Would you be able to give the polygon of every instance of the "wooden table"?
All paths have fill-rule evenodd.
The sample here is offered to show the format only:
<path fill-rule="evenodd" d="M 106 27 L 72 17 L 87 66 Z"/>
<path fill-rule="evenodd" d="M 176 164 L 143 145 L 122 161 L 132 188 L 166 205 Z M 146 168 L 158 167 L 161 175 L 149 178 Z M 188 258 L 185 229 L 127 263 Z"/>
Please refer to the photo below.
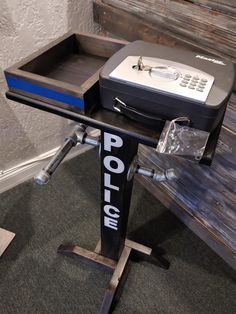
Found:
<path fill-rule="evenodd" d="M 142 145 L 139 150 L 139 158 L 142 163 L 149 167 L 164 168 L 174 167 L 179 174 L 179 179 L 176 181 L 169 181 L 162 183 L 156 183 L 144 177 L 138 177 L 138 180 L 158 199 L 175 214 L 194 232 L 204 241 L 231 266 L 236 270 L 236 93 L 234 93 L 231 98 L 230 102 L 227 109 L 216 152 L 216 154 L 211 167 L 195 164 L 185 159 L 155 153 L 154 149 Z"/>

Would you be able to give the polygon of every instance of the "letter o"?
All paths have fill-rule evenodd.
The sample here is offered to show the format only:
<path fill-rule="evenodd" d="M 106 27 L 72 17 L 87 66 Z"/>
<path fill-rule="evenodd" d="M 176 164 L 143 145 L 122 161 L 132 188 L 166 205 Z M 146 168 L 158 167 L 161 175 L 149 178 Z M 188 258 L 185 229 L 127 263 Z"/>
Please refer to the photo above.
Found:
<path fill-rule="evenodd" d="M 124 171 L 125 167 L 123 162 L 118 158 L 114 156 L 107 156 L 105 157 L 103 162 L 105 167 L 106 167 L 106 169 L 114 173 L 122 173 Z M 111 162 L 113 161 L 115 162 L 117 166 L 115 168 L 111 166 Z"/>

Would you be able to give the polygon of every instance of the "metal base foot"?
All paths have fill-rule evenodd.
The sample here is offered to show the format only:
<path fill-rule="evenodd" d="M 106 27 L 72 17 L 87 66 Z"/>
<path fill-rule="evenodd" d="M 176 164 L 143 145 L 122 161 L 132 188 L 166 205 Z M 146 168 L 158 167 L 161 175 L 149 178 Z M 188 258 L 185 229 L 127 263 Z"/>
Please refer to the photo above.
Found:
<path fill-rule="evenodd" d="M 112 272 L 112 276 L 107 289 L 104 296 L 102 304 L 100 310 L 99 314 L 107 314 L 109 313 L 117 290 L 123 273 L 124 273 L 125 267 L 130 256 L 131 251 L 133 250 L 151 257 L 152 249 L 146 246 L 137 243 L 127 239 L 126 238 L 124 247 L 118 262 L 100 255 L 100 240 L 98 243 L 94 251 L 93 252 L 76 246 L 63 246 L 61 245 L 58 249 L 58 253 L 77 259 L 86 261 L 104 269 Z"/>

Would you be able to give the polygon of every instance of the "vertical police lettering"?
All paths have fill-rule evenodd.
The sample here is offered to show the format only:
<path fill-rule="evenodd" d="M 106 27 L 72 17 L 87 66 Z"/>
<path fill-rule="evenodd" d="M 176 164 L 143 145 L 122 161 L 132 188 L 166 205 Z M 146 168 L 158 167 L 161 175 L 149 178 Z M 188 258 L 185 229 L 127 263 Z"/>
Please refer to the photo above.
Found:
<path fill-rule="evenodd" d="M 104 200 L 105 204 L 103 209 L 104 211 L 104 226 L 116 230 L 118 229 L 118 223 L 120 215 L 120 209 L 119 209 L 111 204 L 111 194 L 119 192 L 120 188 L 117 186 L 112 184 L 112 175 L 110 174 L 118 175 L 124 172 L 125 168 L 123 161 L 116 157 L 111 155 L 106 155 L 103 160 L 103 164 L 107 171 L 111 172 L 107 174 L 104 170 Z M 123 140 L 119 136 L 105 132 L 104 133 L 104 151 L 112 153 L 112 147 L 119 148 L 123 146 Z"/>

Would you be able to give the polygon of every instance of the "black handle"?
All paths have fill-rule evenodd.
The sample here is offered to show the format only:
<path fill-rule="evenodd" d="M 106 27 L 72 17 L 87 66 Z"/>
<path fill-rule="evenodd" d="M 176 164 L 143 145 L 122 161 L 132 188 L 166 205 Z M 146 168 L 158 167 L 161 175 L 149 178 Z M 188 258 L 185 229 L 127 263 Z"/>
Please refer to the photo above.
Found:
<path fill-rule="evenodd" d="M 164 126 L 165 120 L 159 117 L 157 117 L 153 115 L 151 115 L 145 112 L 140 111 L 133 107 L 125 103 L 117 97 L 113 100 L 115 100 L 115 103 L 113 107 L 115 110 L 116 111 L 125 116 L 132 119 L 145 124 L 156 127 L 160 128 L 160 124 Z"/>

